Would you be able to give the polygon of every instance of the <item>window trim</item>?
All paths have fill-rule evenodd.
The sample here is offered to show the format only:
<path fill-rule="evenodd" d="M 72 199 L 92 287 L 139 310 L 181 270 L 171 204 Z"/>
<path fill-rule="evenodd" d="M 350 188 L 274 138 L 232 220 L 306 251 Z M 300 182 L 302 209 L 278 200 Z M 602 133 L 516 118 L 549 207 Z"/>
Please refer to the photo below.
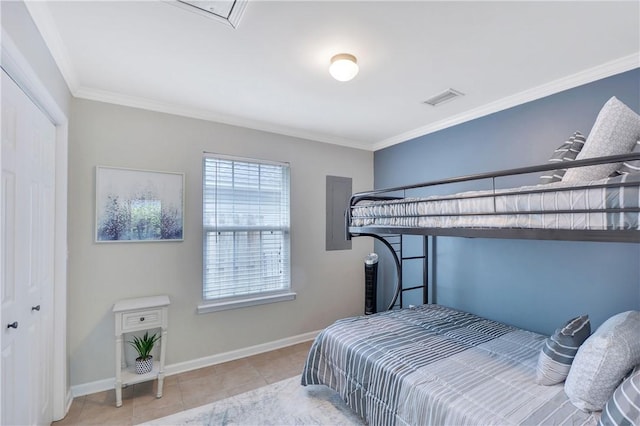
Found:
<path fill-rule="evenodd" d="M 296 299 L 297 293 L 290 291 L 284 292 L 285 293 L 280 292 L 269 295 L 262 295 L 238 299 L 234 299 L 215 301 L 202 301 L 197 307 L 197 313 L 200 314 L 228 310 L 278 302 L 294 300 Z"/>
<path fill-rule="evenodd" d="M 203 262 L 201 279 L 201 301 L 197 306 L 197 313 L 202 314 L 278 302 L 295 300 L 297 295 L 293 290 L 291 270 L 291 170 L 290 163 L 213 153 L 204 151 L 202 158 L 202 184 L 201 188 L 203 201 L 201 227 L 203 237 L 202 242 L 202 256 Z M 211 231 L 211 226 L 204 226 L 204 205 L 206 172 L 205 170 L 207 158 L 258 164 L 263 165 L 281 166 L 288 168 L 288 186 L 287 190 L 289 225 L 286 229 L 282 229 L 288 237 L 287 245 L 289 250 L 287 262 L 288 280 L 289 285 L 286 289 L 222 298 L 208 300 L 204 299 L 205 289 L 205 271 L 207 267 L 205 260 L 205 253 L 207 241 L 206 234 Z M 235 230 L 242 227 L 234 227 Z"/>

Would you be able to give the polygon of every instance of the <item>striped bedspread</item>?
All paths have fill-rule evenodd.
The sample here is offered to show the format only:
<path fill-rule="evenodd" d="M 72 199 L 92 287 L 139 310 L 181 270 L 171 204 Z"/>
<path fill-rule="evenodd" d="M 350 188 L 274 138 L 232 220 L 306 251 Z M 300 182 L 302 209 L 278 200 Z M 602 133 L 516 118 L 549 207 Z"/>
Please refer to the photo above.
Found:
<path fill-rule="evenodd" d="M 363 202 L 352 208 L 351 226 L 385 226 L 435 228 L 503 228 L 536 229 L 603 230 L 640 229 L 640 211 L 632 211 L 616 213 L 597 211 L 603 209 L 633 208 L 637 210 L 640 205 L 640 172 L 586 183 L 555 183 L 492 191 L 472 191 L 446 196 L 435 196 L 420 198 L 406 198 L 399 200 Z M 610 187 L 601 187 L 605 184 L 621 185 Z M 549 191 L 540 193 L 540 189 Z"/>
<path fill-rule="evenodd" d="M 302 377 L 302 385 L 323 384 L 337 391 L 350 407 L 370 425 L 516 425 L 565 424 L 570 425 L 597 424 L 597 417 L 577 410 L 567 399 L 562 385 L 546 386 L 534 384 L 536 362 L 546 336 L 519 329 L 438 305 L 425 305 L 417 307 L 340 320 L 320 333 L 311 347 Z"/>

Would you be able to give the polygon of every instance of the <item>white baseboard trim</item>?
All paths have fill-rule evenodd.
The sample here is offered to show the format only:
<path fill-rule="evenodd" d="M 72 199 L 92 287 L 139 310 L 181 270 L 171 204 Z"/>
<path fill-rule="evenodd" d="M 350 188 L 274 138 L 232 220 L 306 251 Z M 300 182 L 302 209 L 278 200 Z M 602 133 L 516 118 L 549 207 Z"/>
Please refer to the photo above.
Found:
<path fill-rule="evenodd" d="M 65 396 L 65 407 L 64 414 L 62 417 L 57 419 L 55 418 L 52 420 L 57 421 L 62 420 L 68 414 L 71 407 L 71 405 L 73 401 L 73 396 L 72 391 L 69 387 L 68 391 Z"/>
<path fill-rule="evenodd" d="M 105 379 L 87 383 L 71 386 L 71 393 L 73 398 L 90 394 L 107 390 L 114 389 L 115 385 L 115 377 L 111 378 Z"/>
<path fill-rule="evenodd" d="M 165 375 L 168 376 L 193 370 L 258 354 L 313 340 L 319 334 L 320 330 L 269 342 L 236 350 L 178 363 L 165 366 Z M 87 383 L 71 386 L 71 393 L 72 397 L 77 397 L 103 391 L 114 389 L 115 383 L 115 377 L 109 378 Z"/>

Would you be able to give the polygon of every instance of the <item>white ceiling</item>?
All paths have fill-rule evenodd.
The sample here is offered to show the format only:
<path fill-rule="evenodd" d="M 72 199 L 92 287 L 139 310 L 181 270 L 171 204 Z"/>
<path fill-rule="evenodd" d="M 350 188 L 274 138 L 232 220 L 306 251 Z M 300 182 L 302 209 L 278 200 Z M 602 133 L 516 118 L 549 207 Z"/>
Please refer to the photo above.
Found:
<path fill-rule="evenodd" d="M 354 147 L 375 150 L 451 125 L 584 83 L 640 66 L 640 1 L 495 2 L 475 1 L 263 1 L 250 0 L 236 29 L 162 1 L 27 1 L 27 6 L 75 96 L 179 114 Z M 357 56 L 361 72 L 352 82 L 340 83 L 329 77 L 328 67 L 331 56 L 345 51 Z M 436 108 L 426 105 L 422 101 L 449 88 L 457 89 L 466 95 Z"/>

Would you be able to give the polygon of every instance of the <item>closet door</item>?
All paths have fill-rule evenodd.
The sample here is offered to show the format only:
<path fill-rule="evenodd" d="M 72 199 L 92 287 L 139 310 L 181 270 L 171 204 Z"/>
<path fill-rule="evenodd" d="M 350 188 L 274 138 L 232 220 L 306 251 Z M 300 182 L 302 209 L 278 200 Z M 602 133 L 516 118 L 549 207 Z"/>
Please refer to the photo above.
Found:
<path fill-rule="evenodd" d="M 2 202 L 1 245 L 2 333 L 2 355 L 1 424 L 51 424 L 53 301 L 54 245 L 55 127 L 47 118 L 3 71 L 2 76 L 2 184 L 0 188 Z"/>

